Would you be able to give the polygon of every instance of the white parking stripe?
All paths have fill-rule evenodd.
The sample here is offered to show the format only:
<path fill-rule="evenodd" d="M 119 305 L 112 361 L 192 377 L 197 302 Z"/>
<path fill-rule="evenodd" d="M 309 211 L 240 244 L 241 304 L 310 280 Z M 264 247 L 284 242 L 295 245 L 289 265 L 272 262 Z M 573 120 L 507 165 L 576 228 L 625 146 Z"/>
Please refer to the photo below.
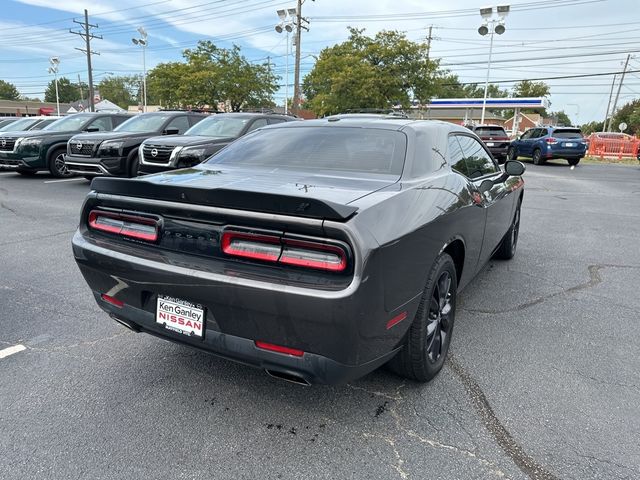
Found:
<path fill-rule="evenodd" d="M 26 349 L 27 348 L 23 345 L 19 344 L 0 350 L 0 359 L 7 357 L 16 353 L 18 353 Z"/>
<path fill-rule="evenodd" d="M 51 183 L 68 182 L 73 181 L 86 180 L 82 177 L 77 177 L 79 178 L 73 178 L 56 180 L 52 180 L 44 181 L 45 184 Z"/>
<path fill-rule="evenodd" d="M 15 174 L 15 172 L 0 172 L 0 175 L 8 175 Z"/>

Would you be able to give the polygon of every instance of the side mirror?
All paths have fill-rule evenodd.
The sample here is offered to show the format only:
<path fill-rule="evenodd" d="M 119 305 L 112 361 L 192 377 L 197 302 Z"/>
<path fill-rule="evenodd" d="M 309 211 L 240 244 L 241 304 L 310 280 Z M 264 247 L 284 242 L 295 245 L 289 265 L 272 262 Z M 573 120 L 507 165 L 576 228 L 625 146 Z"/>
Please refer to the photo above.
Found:
<path fill-rule="evenodd" d="M 504 165 L 504 169 L 505 173 L 509 176 L 518 176 L 523 175 L 526 169 L 525 166 L 522 162 L 514 160 L 507 160 Z"/>
<path fill-rule="evenodd" d="M 92 126 L 85 129 L 86 132 L 96 132 L 100 131 L 99 127 Z"/>
<path fill-rule="evenodd" d="M 163 131 L 163 135 L 175 135 L 179 134 L 179 129 L 175 128 L 168 128 Z"/>

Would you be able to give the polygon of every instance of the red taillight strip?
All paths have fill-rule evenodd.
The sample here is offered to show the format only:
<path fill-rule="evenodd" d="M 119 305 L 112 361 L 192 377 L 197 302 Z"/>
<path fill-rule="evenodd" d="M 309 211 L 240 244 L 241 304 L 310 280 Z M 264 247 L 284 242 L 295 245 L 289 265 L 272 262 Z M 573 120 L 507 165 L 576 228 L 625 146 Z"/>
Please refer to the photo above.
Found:
<path fill-rule="evenodd" d="M 294 356 L 298 357 L 302 357 L 305 352 L 301 350 L 268 343 L 260 341 L 255 341 L 255 344 L 258 348 L 275 352 Z"/>
<path fill-rule="evenodd" d="M 405 311 L 399 314 L 391 319 L 387 322 L 386 329 L 388 330 L 394 326 L 407 318 L 407 312 Z"/>
<path fill-rule="evenodd" d="M 346 252 L 341 247 L 319 243 L 294 240 L 285 238 L 283 240 L 285 247 L 280 258 L 280 262 L 286 264 L 319 269 L 333 271 L 342 271 L 346 269 L 347 265 L 347 259 Z M 324 262 L 319 260 L 299 258 L 287 256 L 287 246 L 298 247 L 312 251 L 325 252 L 329 252 L 335 254 L 339 259 L 339 263 Z"/>
<path fill-rule="evenodd" d="M 100 231 L 116 234 L 130 238 L 152 242 L 158 241 L 158 221 L 154 219 L 97 210 L 92 210 L 89 214 L 88 223 L 90 228 Z M 111 225 L 98 223 L 99 217 L 109 218 L 123 223 L 121 225 Z M 141 232 L 134 229 L 135 224 L 155 227 L 153 233 Z M 126 224 L 130 224 L 129 228 Z"/>
<path fill-rule="evenodd" d="M 119 308 L 121 308 L 124 306 L 124 302 L 120 301 L 115 298 L 105 294 L 101 295 L 102 300 L 115 306 Z"/>
<path fill-rule="evenodd" d="M 228 255 L 251 259 L 260 260 L 328 271 L 338 272 L 346 270 L 348 263 L 348 258 L 345 249 L 339 246 L 317 242 L 300 240 L 272 235 L 243 232 L 229 231 L 222 233 L 221 246 L 223 252 Z M 323 254 L 334 254 L 338 261 L 334 262 L 310 257 L 313 252 Z M 233 245 L 235 239 L 247 242 L 247 248 L 253 243 L 256 249 L 242 248 Z M 269 247 L 277 247 L 277 251 L 269 251 Z M 304 258 L 305 251 L 309 254 L 309 258 Z M 298 256 L 292 254 L 297 250 Z M 263 250 L 259 251 L 262 243 Z"/>
<path fill-rule="evenodd" d="M 221 246 L 224 253 L 234 256 L 267 261 L 277 262 L 280 255 L 281 249 L 277 252 L 267 252 L 249 251 L 233 247 L 233 239 L 245 240 L 258 246 L 260 243 L 265 244 L 280 246 L 280 242 L 279 237 L 259 234 L 255 234 L 239 232 L 224 232 L 222 236 Z"/>

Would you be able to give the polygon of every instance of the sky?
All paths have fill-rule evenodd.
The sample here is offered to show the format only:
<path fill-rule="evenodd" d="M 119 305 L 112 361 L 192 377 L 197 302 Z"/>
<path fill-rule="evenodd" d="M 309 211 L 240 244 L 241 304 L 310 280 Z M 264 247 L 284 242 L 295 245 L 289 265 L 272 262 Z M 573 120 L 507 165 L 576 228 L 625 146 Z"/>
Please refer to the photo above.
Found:
<path fill-rule="evenodd" d="M 279 20 L 275 10 L 295 7 L 295 0 L 0 0 L 3 9 L 0 21 L 0 79 L 14 83 L 24 96 L 43 98 L 47 83 L 53 78 L 47 71 L 50 56 L 60 57 L 59 75 L 87 82 L 86 56 L 75 48 L 84 48 L 83 39 L 68 32 L 80 28 L 73 20 L 83 21 L 84 9 L 88 9 L 90 22 L 99 26 L 91 31 L 103 38 L 92 40 L 92 49 L 101 54 L 92 56 L 95 84 L 107 75 L 142 75 L 142 49 L 131 42 L 140 25 L 148 32 L 147 70 L 162 62 L 180 60 L 183 49 L 194 47 L 199 40 L 210 40 L 220 47 L 238 44 L 251 62 L 270 62 L 275 72 L 282 77 L 281 84 L 293 85 L 293 54 L 289 56 L 289 81 L 285 81 L 287 41 L 285 33 L 279 34 L 273 29 Z M 604 119 L 612 86 L 613 72 L 621 72 L 628 54 L 632 55 L 618 101 L 618 107 L 640 96 L 640 11 L 637 0 L 514 0 L 505 22 L 506 32 L 495 36 L 490 80 L 509 90 L 514 84 L 511 80 L 602 74 L 598 76 L 545 80 L 550 86 L 551 110 L 564 110 L 575 124 Z M 477 30 L 483 22 L 478 9 L 491 4 L 486 0 L 305 0 L 302 14 L 309 20 L 309 32 L 303 32 L 301 51 L 301 75 L 308 73 L 321 49 L 348 39 L 347 26 L 364 28 L 370 36 L 381 30 L 403 30 L 411 40 L 425 42 L 431 26 L 431 57 L 440 59 L 441 66 L 458 75 L 461 81 L 483 83 L 486 79 L 490 36 L 480 36 Z M 283 103 L 285 96 L 284 86 L 276 95 L 276 102 Z"/>

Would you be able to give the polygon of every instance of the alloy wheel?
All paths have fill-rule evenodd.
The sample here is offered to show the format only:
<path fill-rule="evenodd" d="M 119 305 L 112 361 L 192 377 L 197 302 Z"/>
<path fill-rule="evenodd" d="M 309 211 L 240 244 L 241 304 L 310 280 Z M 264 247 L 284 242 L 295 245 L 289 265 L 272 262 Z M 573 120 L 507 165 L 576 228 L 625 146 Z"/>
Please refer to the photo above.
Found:
<path fill-rule="evenodd" d="M 66 166 L 64 158 L 64 153 L 60 153 L 55 157 L 54 162 L 54 167 L 56 171 L 60 177 L 68 177 L 72 175 Z"/>
<path fill-rule="evenodd" d="M 426 344 L 428 357 L 431 362 L 436 362 L 446 349 L 446 347 L 451 328 L 450 315 L 452 311 L 452 294 L 451 289 L 452 283 L 452 279 L 449 272 L 445 271 L 439 277 L 434 287 L 430 303 L 428 315 L 427 334 Z"/>

